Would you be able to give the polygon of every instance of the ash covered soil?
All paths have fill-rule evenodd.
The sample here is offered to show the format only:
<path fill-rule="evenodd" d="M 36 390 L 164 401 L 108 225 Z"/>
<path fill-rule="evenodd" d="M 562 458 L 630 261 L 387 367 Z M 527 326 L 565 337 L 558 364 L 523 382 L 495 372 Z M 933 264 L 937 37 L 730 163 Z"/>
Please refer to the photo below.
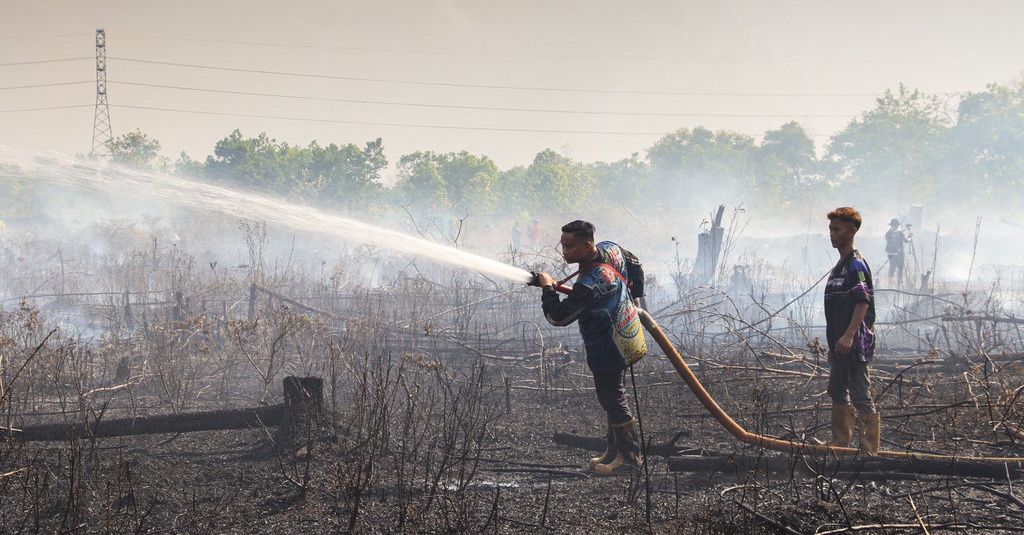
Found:
<path fill-rule="evenodd" d="M 558 375 L 557 387 L 538 389 L 509 379 L 507 366 L 484 365 L 476 371 L 450 375 L 429 393 L 416 388 L 443 375 L 424 366 L 393 377 L 383 373 L 359 395 L 339 396 L 316 425 L 304 426 L 288 439 L 276 427 L 24 443 L 8 440 L 4 452 L 2 527 L 4 533 L 558 533 L 920 533 L 924 530 L 969 533 L 1018 532 L 1024 504 L 1013 495 L 1016 478 L 996 480 L 906 473 L 807 473 L 804 460 L 791 457 L 789 470 L 748 469 L 729 462 L 730 456 L 788 457 L 738 444 L 702 409 L 680 380 L 659 364 L 639 366 L 630 398 L 639 399 L 645 441 L 669 453 L 704 451 L 726 459 L 718 468 L 693 472 L 671 471 L 667 455 L 649 455 L 646 469 L 611 477 L 598 476 L 584 467 L 593 449 L 569 444 L 555 433 L 590 438 L 593 445 L 603 441 L 604 420 L 582 367 L 576 362 L 547 372 Z M 819 389 L 808 386 L 822 378 L 776 378 L 756 380 L 726 367 L 703 374 L 719 402 L 749 429 L 760 427 L 768 434 L 798 436 L 806 430 L 826 440 L 828 407 L 820 404 Z M 943 447 L 927 438 L 954 416 L 952 411 L 917 411 L 887 407 L 893 416 L 883 429 L 883 449 L 914 436 L 916 448 Z M 988 442 L 964 435 L 961 444 L 980 453 L 1016 454 L 1016 444 Z M 816 406 L 792 392 L 815 391 Z M 943 384 L 933 376 L 929 388 Z"/>

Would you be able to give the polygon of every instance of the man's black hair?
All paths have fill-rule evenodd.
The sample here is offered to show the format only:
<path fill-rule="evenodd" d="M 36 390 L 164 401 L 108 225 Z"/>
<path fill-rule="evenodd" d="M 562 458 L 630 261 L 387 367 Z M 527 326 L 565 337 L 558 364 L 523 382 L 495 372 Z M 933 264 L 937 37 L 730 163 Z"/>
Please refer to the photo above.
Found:
<path fill-rule="evenodd" d="M 596 229 L 592 223 L 581 220 L 575 220 L 563 226 L 560 230 L 564 233 L 568 233 L 572 234 L 576 237 L 593 243 Z"/>

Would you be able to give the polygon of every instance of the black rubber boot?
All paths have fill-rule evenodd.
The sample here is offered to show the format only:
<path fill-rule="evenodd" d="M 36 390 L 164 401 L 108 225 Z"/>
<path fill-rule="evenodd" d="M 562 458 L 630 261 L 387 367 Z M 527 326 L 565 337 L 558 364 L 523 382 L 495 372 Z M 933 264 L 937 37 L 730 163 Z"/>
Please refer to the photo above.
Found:
<path fill-rule="evenodd" d="M 608 462 L 615 458 L 617 452 L 616 447 L 615 434 L 611 424 L 609 424 L 607 434 L 607 445 L 605 451 L 601 456 L 590 458 L 588 463 L 590 468 L 593 469 L 596 465 Z"/>
<path fill-rule="evenodd" d="M 628 422 L 611 425 L 615 443 L 615 456 L 611 460 L 595 465 L 594 470 L 600 474 L 610 475 L 627 471 L 642 466 L 643 462 L 639 439 L 635 427 L 636 420 L 631 418 Z"/>

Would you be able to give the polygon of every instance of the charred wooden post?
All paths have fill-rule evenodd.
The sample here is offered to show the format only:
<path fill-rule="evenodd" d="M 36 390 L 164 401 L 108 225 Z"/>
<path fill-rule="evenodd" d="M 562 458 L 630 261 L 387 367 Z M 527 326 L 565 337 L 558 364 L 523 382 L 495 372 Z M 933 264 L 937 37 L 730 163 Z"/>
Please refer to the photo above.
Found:
<path fill-rule="evenodd" d="M 248 305 L 248 321 L 253 321 L 255 317 L 256 311 L 257 285 L 253 282 L 250 287 Z"/>
<path fill-rule="evenodd" d="M 134 321 L 132 309 L 130 300 L 130 296 L 129 291 L 126 290 L 123 295 L 123 311 L 126 327 L 131 331 L 134 327 Z"/>
<path fill-rule="evenodd" d="M 289 376 L 284 378 L 283 387 L 285 403 L 293 417 L 306 417 L 312 414 L 318 414 L 322 409 L 323 385 L 323 379 L 318 377 L 301 377 Z"/>
<path fill-rule="evenodd" d="M 698 249 L 692 272 L 694 283 L 699 284 L 707 284 L 714 280 L 714 276 L 717 268 L 718 258 L 721 252 L 725 229 L 721 224 L 725 206 L 719 205 L 712 220 L 711 228 L 698 234 Z"/>
<path fill-rule="evenodd" d="M 175 322 L 179 322 L 183 319 L 185 306 L 183 296 L 183 292 L 179 291 L 174 291 L 174 304 L 172 310 L 172 318 Z"/>
<path fill-rule="evenodd" d="M 323 379 L 318 377 L 303 377 L 287 376 L 283 381 L 286 415 L 279 430 L 279 438 L 296 450 L 300 449 L 310 442 L 319 428 L 322 420 Z"/>

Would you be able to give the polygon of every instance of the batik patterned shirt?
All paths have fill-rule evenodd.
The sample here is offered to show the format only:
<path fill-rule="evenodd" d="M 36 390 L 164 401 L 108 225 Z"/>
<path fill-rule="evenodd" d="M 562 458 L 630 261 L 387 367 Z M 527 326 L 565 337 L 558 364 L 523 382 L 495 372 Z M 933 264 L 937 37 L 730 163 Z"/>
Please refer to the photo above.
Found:
<path fill-rule="evenodd" d="M 613 242 L 606 241 L 597 244 L 598 258 L 582 267 L 569 298 L 561 302 L 554 290 L 546 290 L 542 296 L 543 307 L 547 320 L 553 325 L 562 326 L 577 321 L 586 352 L 588 366 L 593 373 L 612 373 L 620 371 L 646 354 L 646 345 L 637 309 L 632 300 L 627 281 L 634 281 L 635 297 L 641 297 L 643 289 L 642 285 L 643 273 L 642 268 L 634 256 Z"/>
<path fill-rule="evenodd" d="M 875 317 L 875 309 L 873 297 L 873 286 L 870 268 L 859 252 L 854 250 L 839 261 L 830 274 L 825 290 L 824 303 L 826 322 L 826 335 L 829 351 L 829 360 L 836 358 L 835 345 L 846 331 L 852 320 L 856 305 L 861 302 L 866 302 L 869 308 L 864 320 L 856 331 L 849 356 L 868 363 L 874 358 L 875 336 L 873 328 Z"/>

